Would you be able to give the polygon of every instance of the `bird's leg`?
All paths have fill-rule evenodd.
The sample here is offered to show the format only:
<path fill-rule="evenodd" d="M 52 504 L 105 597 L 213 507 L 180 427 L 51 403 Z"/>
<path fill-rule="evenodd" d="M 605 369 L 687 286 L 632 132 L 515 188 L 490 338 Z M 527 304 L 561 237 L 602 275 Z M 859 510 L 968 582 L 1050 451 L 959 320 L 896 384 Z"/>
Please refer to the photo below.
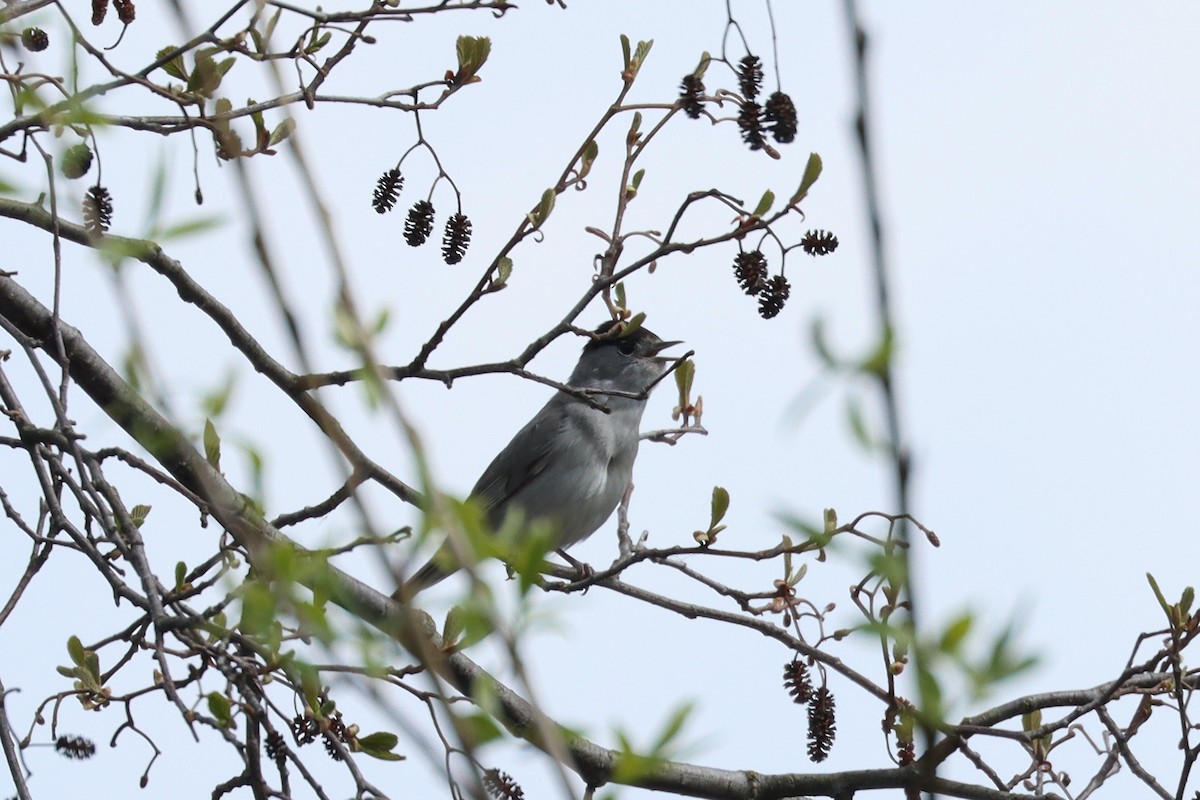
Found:
<path fill-rule="evenodd" d="M 633 546 L 629 534 L 629 528 L 628 509 L 634 487 L 631 481 L 626 488 L 618 508 L 618 534 L 619 556 L 624 559 L 633 553 Z"/>
<path fill-rule="evenodd" d="M 564 550 L 559 550 L 555 551 L 577 571 L 578 575 L 575 581 L 586 581 L 591 579 L 594 575 L 595 571 L 590 565 L 575 559 Z"/>

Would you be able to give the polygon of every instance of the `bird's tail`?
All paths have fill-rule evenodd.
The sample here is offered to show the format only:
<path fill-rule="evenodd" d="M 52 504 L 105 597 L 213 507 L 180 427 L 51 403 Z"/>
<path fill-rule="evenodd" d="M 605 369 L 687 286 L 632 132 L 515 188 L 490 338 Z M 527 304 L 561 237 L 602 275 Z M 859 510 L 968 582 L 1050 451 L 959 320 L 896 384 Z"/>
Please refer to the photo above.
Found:
<path fill-rule="evenodd" d="M 422 567 L 411 577 L 405 583 L 393 596 L 395 599 L 410 598 L 448 577 L 451 573 L 438 565 L 435 561 L 431 560 Z"/>

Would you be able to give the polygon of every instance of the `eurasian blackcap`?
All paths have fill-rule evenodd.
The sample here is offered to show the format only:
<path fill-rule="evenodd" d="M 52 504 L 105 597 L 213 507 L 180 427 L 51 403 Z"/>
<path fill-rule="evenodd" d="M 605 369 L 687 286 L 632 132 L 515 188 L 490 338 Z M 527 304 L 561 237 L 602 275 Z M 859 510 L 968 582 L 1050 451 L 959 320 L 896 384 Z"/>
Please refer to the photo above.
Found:
<path fill-rule="evenodd" d="M 677 341 L 664 341 L 642 326 L 624 333 L 612 320 L 597 328 L 595 339 L 588 341 L 566 385 L 584 391 L 604 408 L 598 408 L 577 396 L 559 391 L 514 437 L 485 470 L 470 494 L 485 509 L 489 524 L 497 530 L 511 510 L 519 508 L 526 523 L 542 520 L 551 526 L 554 549 L 564 549 L 590 536 L 610 517 L 630 484 L 639 442 L 639 428 L 650 389 L 664 375 L 671 360 L 657 355 Z M 447 542 L 435 557 L 417 571 L 394 597 L 407 598 L 456 572 L 452 549 Z"/>

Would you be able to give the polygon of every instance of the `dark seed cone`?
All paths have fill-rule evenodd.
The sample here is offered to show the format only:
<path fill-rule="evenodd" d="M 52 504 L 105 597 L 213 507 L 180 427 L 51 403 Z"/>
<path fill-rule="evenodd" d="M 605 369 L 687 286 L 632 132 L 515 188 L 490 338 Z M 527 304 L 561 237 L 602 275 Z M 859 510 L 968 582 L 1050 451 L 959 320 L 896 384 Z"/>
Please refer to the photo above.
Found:
<path fill-rule="evenodd" d="M 785 276 L 779 274 L 770 279 L 759 295 L 759 312 L 763 319 L 773 318 L 780 313 L 790 294 L 790 285 Z"/>
<path fill-rule="evenodd" d="M 759 57 L 752 55 L 747 55 L 740 60 L 737 71 L 740 91 L 745 100 L 750 101 L 755 100 L 761 89 L 763 74 Z"/>
<path fill-rule="evenodd" d="M 23 30 L 21 34 L 21 41 L 23 46 L 28 50 L 32 52 L 39 52 L 45 50 L 49 45 L 49 38 L 45 31 L 36 27 L 31 27 Z"/>
<path fill-rule="evenodd" d="M 813 256 L 822 256 L 832 252 L 837 248 L 839 243 L 837 237 L 832 233 L 822 230 L 808 230 L 802 240 L 801 244 L 805 252 Z"/>
<path fill-rule="evenodd" d="M 113 211 L 113 206 L 110 192 L 104 187 L 98 184 L 88 189 L 83 201 L 83 215 L 84 225 L 95 235 L 99 235 L 110 228 Z"/>
<path fill-rule="evenodd" d="M 332 760 L 340 762 L 344 759 L 335 742 L 335 737 L 329 733 L 325 733 L 323 737 L 323 742 L 326 753 Z"/>
<path fill-rule="evenodd" d="M 292 730 L 293 736 L 299 745 L 306 745 L 312 743 L 321 730 L 316 720 L 303 714 L 299 714 L 292 719 L 290 725 Z"/>
<path fill-rule="evenodd" d="M 95 755 L 96 748 L 93 742 L 81 736 L 59 736 L 55 743 L 55 751 L 67 758 L 79 760 L 86 760 Z"/>
<path fill-rule="evenodd" d="M 906 766 L 915 762 L 915 743 L 911 740 L 906 741 L 900 741 L 898 744 L 898 760 L 899 766 Z"/>
<path fill-rule="evenodd" d="M 376 211 L 381 214 L 388 212 L 393 208 L 400 192 L 403 187 L 404 179 L 398 168 L 393 168 L 382 174 L 379 178 L 373 195 L 372 204 Z"/>
<path fill-rule="evenodd" d="M 834 699 L 827 687 L 822 686 L 809 702 L 808 713 L 808 755 L 813 762 L 821 762 L 828 756 L 836 735 L 835 704 Z"/>
<path fill-rule="evenodd" d="M 795 138 L 798 128 L 797 113 L 791 97 L 779 90 L 770 95 L 765 106 L 764 121 L 769 127 L 776 142 L 783 144 L 791 143 Z"/>
<path fill-rule="evenodd" d="M 486 770 L 483 774 L 482 779 L 485 790 L 493 800 L 523 800 L 524 796 L 523 790 L 509 774 L 494 768 Z"/>
<path fill-rule="evenodd" d="M 276 730 L 272 730 L 268 735 L 265 741 L 265 751 L 268 757 L 274 761 L 281 769 L 286 756 L 286 743 L 281 733 Z"/>
<path fill-rule="evenodd" d="M 442 256 L 446 264 L 452 265 L 460 263 L 469 245 L 472 231 L 472 227 L 468 218 L 463 213 L 456 213 L 447 220 L 442 247 Z"/>
<path fill-rule="evenodd" d="M 416 247 L 425 243 L 432 231 L 435 209 L 429 201 L 423 200 L 417 202 L 410 209 L 405 224 L 404 234 L 406 242 L 412 247 Z"/>
<path fill-rule="evenodd" d="M 97 27 L 104 21 L 109 5 L 109 0 L 92 0 L 92 24 Z"/>
<path fill-rule="evenodd" d="M 784 672 L 784 685 L 795 703 L 800 705 L 807 704 L 813 696 L 813 688 L 807 665 L 798 659 L 785 665 Z"/>
<path fill-rule="evenodd" d="M 767 284 L 767 264 L 765 256 L 758 250 L 739 252 L 735 258 L 735 276 L 739 285 L 746 294 L 752 296 L 758 295 Z"/>
<path fill-rule="evenodd" d="M 763 120 L 763 113 L 761 108 L 757 103 L 750 101 L 741 102 L 738 118 L 738 125 L 742 132 L 743 141 L 753 150 L 761 150 L 765 142 L 765 134 L 762 126 Z"/>
<path fill-rule="evenodd" d="M 683 76 L 680 98 L 682 108 L 688 117 L 696 119 L 702 115 L 703 107 L 701 99 L 705 91 L 703 83 L 700 78 L 693 74 Z"/>
<path fill-rule="evenodd" d="M 119 19 L 123 24 L 127 25 L 134 21 L 136 14 L 136 9 L 132 0 L 113 0 L 113 5 L 117 13 Z"/>
<path fill-rule="evenodd" d="M 61 162 L 61 170 L 64 176 L 70 179 L 80 178 L 88 172 L 93 160 L 93 154 L 87 144 L 80 143 L 71 146 L 64 152 Z"/>

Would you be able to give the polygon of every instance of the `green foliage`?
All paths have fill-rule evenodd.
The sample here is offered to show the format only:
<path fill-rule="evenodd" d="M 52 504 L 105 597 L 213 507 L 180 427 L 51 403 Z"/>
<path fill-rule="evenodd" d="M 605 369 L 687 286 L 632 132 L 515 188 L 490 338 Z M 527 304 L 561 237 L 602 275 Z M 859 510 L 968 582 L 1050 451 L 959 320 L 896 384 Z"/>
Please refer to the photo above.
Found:
<path fill-rule="evenodd" d="M 220 469 L 221 447 L 221 441 L 215 427 L 210 419 L 206 419 L 204 426 L 202 438 L 203 447 L 206 459 L 210 465 L 219 470 Z"/>
<path fill-rule="evenodd" d="M 491 288 L 496 291 L 506 286 L 513 270 L 513 262 L 511 257 L 503 256 L 498 259 L 496 266 L 496 274 L 492 281 Z"/>
<path fill-rule="evenodd" d="M 631 54 L 631 45 L 628 37 L 622 33 L 620 37 L 623 59 L 622 79 L 628 84 L 633 82 L 644 63 L 653 45 L 653 40 L 645 41 L 639 41 Z"/>
<path fill-rule="evenodd" d="M 477 75 L 478 71 L 485 63 L 491 51 L 491 41 L 489 37 L 459 36 L 456 43 L 456 51 L 458 66 L 455 77 L 455 84 L 460 85 L 476 82 L 481 80 Z"/>
<path fill-rule="evenodd" d="M 774 193 L 770 190 L 766 190 L 752 213 L 752 217 L 762 217 L 770 210 L 774 203 L 775 199 Z"/>
<path fill-rule="evenodd" d="M 820 176 L 823 168 L 823 164 L 820 156 L 815 152 L 810 154 L 799 186 L 796 192 L 789 201 L 789 206 L 794 206 L 807 197 L 808 191 Z"/>
<path fill-rule="evenodd" d="M 536 230 L 542 226 L 553 210 L 556 202 L 556 195 L 553 189 L 546 189 L 543 193 L 537 207 L 527 215 L 532 229 Z"/>
<path fill-rule="evenodd" d="M 1147 572 L 1146 577 L 1160 606 L 1165 613 L 1173 635 L 1179 636 L 1189 629 L 1200 627 L 1200 612 L 1193 616 L 1192 607 L 1195 597 L 1195 591 L 1192 586 L 1188 586 L 1182 591 L 1179 602 L 1173 603 L 1168 603 L 1156 580 L 1151 574 Z"/>
<path fill-rule="evenodd" d="M 730 501 L 730 494 L 724 487 L 715 486 L 712 491 L 710 506 L 710 523 L 706 531 L 696 531 L 692 537 L 702 546 L 706 547 L 715 542 L 718 534 L 727 528 L 721 523 L 728 509 Z"/>
<path fill-rule="evenodd" d="M 215 691 L 211 691 L 206 697 L 208 708 L 220 728 L 229 729 L 237 727 L 232 715 L 232 705 L 229 698 Z"/>
<path fill-rule="evenodd" d="M 685 703 L 673 711 L 652 743 L 646 748 L 639 748 L 634 745 L 630 737 L 622 730 L 616 730 L 618 756 L 613 772 L 612 780 L 617 783 L 629 784 L 643 781 L 653 776 L 664 762 L 676 758 L 679 750 L 678 739 L 688 718 L 693 710 L 693 704 Z"/>
<path fill-rule="evenodd" d="M 397 761 L 404 760 L 405 756 L 392 752 L 398 743 L 398 738 L 395 734 L 387 732 L 376 732 L 365 736 L 357 737 L 353 742 L 352 750 L 357 751 L 378 759 L 388 761 Z"/>
<path fill-rule="evenodd" d="M 98 709 L 107 704 L 111 692 L 103 684 L 98 655 L 95 651 L 85 648 L 76 635 L 68 638 L 67 648 L 69 656 L 74 666 L 70 667 L 57 666 L 58 674 L 75 679 L 73 687 L 78 693 L 77 697 L 82 706 L 89 710 Z"/>
<path fill-rule="evenodd" d="M 598 155 L 598 144 L 594 139 L 590 139 L 584 146 L 581 153 L 580 164 L 577 171 L 576 178 L 581 181 L 589 174 Z"/>

